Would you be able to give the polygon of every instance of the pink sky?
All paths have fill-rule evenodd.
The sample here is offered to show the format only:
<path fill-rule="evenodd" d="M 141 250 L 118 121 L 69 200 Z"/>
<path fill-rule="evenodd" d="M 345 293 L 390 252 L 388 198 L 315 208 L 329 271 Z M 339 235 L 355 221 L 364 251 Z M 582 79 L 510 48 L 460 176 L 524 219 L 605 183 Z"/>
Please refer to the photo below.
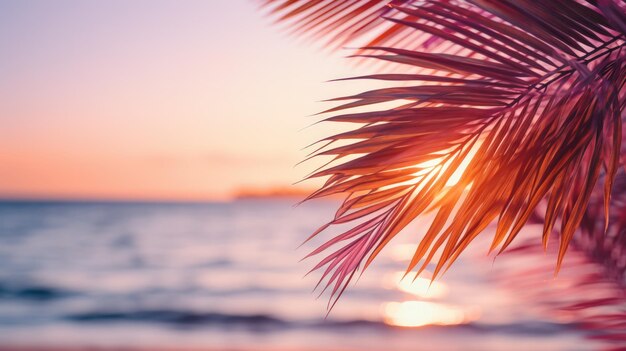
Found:
<path fill-rule="evenodd" d="M 314 163 L 293 169 L 294 164 L 305 156 L 302 147 L 332 131 L 332 126 L 320 126 L 298 131 L 317 119 L 308 116 L 327 107 L 315 101 L 356 92 L 354 83 L 323 83 L 330 79 L 362 74 L 344 58 L 349 52 L 329 54 L 308 42 L 292 38 L 263 15 L 252 0 L 220 1 L 143 1 L 130 2 L 38 1 L 0 3 L 0 116 L 0 197 L 140 198 L 187 199 L 226 198 L 237 188 L 281 186 L 295 182 L 313 168 Z"/>

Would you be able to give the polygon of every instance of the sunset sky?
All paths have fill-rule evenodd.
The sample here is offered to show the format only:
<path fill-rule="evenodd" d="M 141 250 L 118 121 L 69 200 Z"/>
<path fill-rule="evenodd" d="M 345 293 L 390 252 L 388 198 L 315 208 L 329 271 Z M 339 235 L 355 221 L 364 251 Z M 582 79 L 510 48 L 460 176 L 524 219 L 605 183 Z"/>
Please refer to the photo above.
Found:
<path fill-rule="evenodd" d="M 94 1 L 32 1 L 0 2 L 0 140 L 0 197 L 172 199 L 224 199 L 240 188 L 267 188 L 292 184 L 312 169 L 311 165 L 292 168 L 305 154 L 301 148 L 331 131 L 332 126 L 318 126 L 299 131 L 317 119 L 307 116 L 328 107 L 318 101 L 355 92 L 353 83 L 323 83 L 330 79 L 363 73 L 344 58 L 349 52 L 328 53 L 308 41 L 290 37 L 284 27 L 274 25 L 253 0 L 219 1 Z"/>

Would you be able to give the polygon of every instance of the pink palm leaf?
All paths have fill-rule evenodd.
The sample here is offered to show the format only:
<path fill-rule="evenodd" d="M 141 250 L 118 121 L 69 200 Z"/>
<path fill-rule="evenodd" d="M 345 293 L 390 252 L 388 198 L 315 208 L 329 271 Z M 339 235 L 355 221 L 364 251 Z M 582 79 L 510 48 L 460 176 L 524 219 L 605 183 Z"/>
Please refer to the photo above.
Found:
<path fill-rule="evenodd" d="M 429 228 L 425 230 L 406 272 L 422 272 L 431 262 L 435 263 L 433 279 L 448 269 L 465 248 L 490 224 L 497 227 L 490 251 L 503 252 L 540 207 L 543 224 L 543 244 L 553 232 L 559 233 L 558 270 L 571 240 L 586 216 L 602 222 L 602 234 L 609 225 L 610 216 L 612 192 L 625 193 L 626 188 L 614 186 L 614 178 L 626 159 L 622 144 L 626 73 L 626 2 L 615 0 L 582 1 L 570 0 L 539 1 L 521 0 L 421 1 L 266 1 L 279 20 L 290 21 L 295 31 L 326 39 L 334 46 L 369 36 L 367 44 L 355 55 L 389 62 L 395 73 L 379 73 L 357 78 L 397 82 L 397 86 L 373 90 L 333 100 L 342 104 L 323 112 L 338 113 L 324 120 L 354 124 L 353 130 L 323 139 L 326 144 L 315 155 L 333 157 L 328 165 L 313 173 L 309 178 L 326 177 L 326 183 L 308 199 L 345 193 L 345 200 L 332 219 L 312 236 L 335 224 L 353 223 L 353 228 L 331 239 L 310 255 L 331 251 L 313 270 L 323 269 L 322 280 L 336 301 L 356 272 L 368 267 L 384 247 L 411 222 L 429 211 L 435 215 Z M 599 193 L 603 199 L 600 213 L 588 203 Z M 380 104 L 395 104 L 395 108 L 380 108 Z M 348 111 L 369 106 L 369 111 Z M 619 232 L 625 232 L 623 220 Z"/>

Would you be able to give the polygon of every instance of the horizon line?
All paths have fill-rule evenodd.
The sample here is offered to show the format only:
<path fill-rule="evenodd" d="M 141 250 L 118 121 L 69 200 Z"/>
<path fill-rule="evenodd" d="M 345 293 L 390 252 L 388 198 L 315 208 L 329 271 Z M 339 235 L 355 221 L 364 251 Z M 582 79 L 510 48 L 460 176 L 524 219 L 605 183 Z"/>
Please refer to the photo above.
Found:
<path fill-rule="evenodd" d="M 260 195 L 257 194 L 248 196 L 244 195 L 240 196 L 234 195 L 227 197 L 200 197 L 194 198 L 178 197 L 136 197 L 100 196 L 96 195 L 90 196 L 52 195 L 18 195 L 0 194 L 0 203 L 7 203 L 11 202 L 18 203 L 35 203 L 39 202 L 54 203 L 115 203 L 136 203 L 141 204 L 146 203 L 179 204 L 193 204 L 226 203 L 245 200 L 284 199 L 298 199 L 301 197 L 294 194 L 293 196 L 283 194 L 281 195 L 274 194 Z"/>

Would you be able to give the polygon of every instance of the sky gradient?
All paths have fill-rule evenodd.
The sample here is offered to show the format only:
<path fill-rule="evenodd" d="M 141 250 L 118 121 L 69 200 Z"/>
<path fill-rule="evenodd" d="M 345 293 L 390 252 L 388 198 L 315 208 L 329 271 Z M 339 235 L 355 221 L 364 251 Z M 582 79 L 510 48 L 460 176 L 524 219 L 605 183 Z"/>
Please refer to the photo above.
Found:
<path fill-rule="evenodd" d="M 324 83 L 331 79 L 364 73 L 344 58 L 349 52 L 328 53 L 309 42 L 288 36 L 285 29 L 273 25 L 253 0 L 219 1 L 113 1 L 99 2 L 43 1 L 0 1 L 0 125 L 0 197 L 110 198 L 147 199 L 225 199 L 241 188 L 268 188 L 288 185 L 298 180 L 314 167 L 314 163 L 292 167 L 306 155 L 300 148 L 331 132 L 333 126 L 317 126 L 301 130 L 317 119 L 308 116 L 328 107 L 318 101 L 355 92 L 354 83 Z"/>

